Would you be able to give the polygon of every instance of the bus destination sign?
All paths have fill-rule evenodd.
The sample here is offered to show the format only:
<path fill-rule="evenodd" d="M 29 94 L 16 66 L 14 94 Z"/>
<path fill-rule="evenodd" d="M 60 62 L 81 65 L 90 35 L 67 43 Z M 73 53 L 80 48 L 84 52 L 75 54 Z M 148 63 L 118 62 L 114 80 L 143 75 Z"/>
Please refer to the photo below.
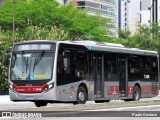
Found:
<path fill-rule="evenodd" d="M 33 50 L 55 50 L 55 44 L 25 44 L 21 45 L 16 45 L 14 49 L 14 51 L 20 51 Z"/>

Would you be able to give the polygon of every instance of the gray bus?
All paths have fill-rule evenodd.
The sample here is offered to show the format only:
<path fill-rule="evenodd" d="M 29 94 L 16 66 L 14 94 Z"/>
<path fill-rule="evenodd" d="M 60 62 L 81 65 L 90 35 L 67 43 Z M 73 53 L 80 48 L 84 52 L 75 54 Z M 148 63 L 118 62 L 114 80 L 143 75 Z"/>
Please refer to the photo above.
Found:
<path fill-rule="evenodd" d="M 143 50 L 135 48 L 127 48 L 122 45 L 118 44 L 113 44 L 104 42 L 88 41 L 64 41 L 42 40 L 35 40 L 23 42 L 15 43 L 12 52 L 9 74 L 9 93 L 11 101 L 29 101 L 34 102 L 37 107 L 44 106 L 48 103 L 63 102 L 70 102 L 74 104 L 84 104 L 88 101 L 94 100 L 96 103 L 107 102 L 114 99 L 121 99 L 127 101 L 136 101 L 142 98 L 147 98 L 157 96 L 159 93 L 159 61 L 159 56 L 157 52 L 153 51 Z"/>

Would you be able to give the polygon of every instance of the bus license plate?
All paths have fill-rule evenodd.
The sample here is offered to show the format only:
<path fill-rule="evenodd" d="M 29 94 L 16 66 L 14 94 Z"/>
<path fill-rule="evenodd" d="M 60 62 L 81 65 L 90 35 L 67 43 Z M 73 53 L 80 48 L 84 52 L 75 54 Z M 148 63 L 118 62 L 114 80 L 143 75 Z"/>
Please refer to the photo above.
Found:
<path fill-rule="evenodd" d="M 32 96 L 26 96 L 26 100 L 33 100 L 35 98 Z"/>

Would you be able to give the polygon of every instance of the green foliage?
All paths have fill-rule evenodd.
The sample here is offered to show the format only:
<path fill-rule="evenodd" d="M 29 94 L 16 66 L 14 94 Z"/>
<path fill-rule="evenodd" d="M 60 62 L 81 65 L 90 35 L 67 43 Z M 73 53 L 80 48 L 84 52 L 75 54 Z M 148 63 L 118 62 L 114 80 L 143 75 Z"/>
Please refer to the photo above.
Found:
<path fill-rule="evenodd" d="M 108 23 L 110 19 L 103 18 L 96 15 L 92 15 L 92 16 L 87 14 L 87 11 L 83 10 L 80 10 L 75 8 L 71 5 L 66 6 L 62 6 L 54 0 L 29 0 L 27 3 L 27 0 L 18 0 L 18 2 L 14 4 L 12 2 L 12 0 L 6 0 L 5 5 L 1 7 L 0 8 L 0 13 L 2 16 L 0 19 L 0 27 L 1 25 L 3 29 L 8 29 L 6 30 L 12 29 L 12 26 L 13 12 L 15 16 L 15 20 L 16 28 L 22 33 L 17 33 L 23 35 L 24 35 L 28 26 L 44 28 L 47 31 L 42 31 L 46 33 L 40 33 L 43 34 L 47 34 L 46 32 L 50 31 L 55 27 L 59 30 L 61 30 L 68 34 L 67 39 L 73 40 L 88 39 L 92 39 L 101 40 L 105 39 L 104 34 L 107 34 L 107 30 L 105 26 L 104 25 Z M 15 11 L 13 8 L 13 4 L 15 7 Z M 65 38 L 67 37 L 61 37 L 63 38 L 61 39 Z"/>
<path fill-rule="evenodd" d="M 130 38 L 129 37 L 131 33 L 128 29 L 126 30 L 122 30 L 120 29 L 118 30 L 119 38 L 124 39 Z"/>
<path fill-rule="evenodd" d="M 67 33 L 63 30 L 59 29 L 55 26 L 52 26 L 50 29 L 41 27 L 42 26 L 28 26 L 25 28 L 23 33 L 19 30 L 17 29 L 16 33 L 17 33 L 16 35 L 17 41 L 30 40 L 64 40 L 68 38 L 68 33 Z"/>
<path fill-rule="evenodd" d="M 8 67 L 6 67 L 2 64 L 3 52 L 5 49 L 10 47 L 11 45 L 12 44 L 10 31 L 6 31 L 2 30 L 1 26 L 0 28 L 0 72 L 1 70 L 0 75 L 0 89 L 3 90 L 7 88 L 8 86 L 7 75 L 8 77 Z"/>
<path fill-rule="evenodd" d="M 149 26 L 144 25 L 140 26 L 138 31 L 136 31 L 138 32 L 132 35 L 131 37 L 130 35 L 129 37 L 127 32 L 126 35 L 124 31 L 124 35 L 124 36 L 128 36 L 128 37 L 123 37 L 122 42 L 125 45 L 129 47 L 139 48 L 149 50 L 153 50 L 160 51 L 160 39 L 159 41 L 160 35 L 160 25 L 158 24 L 153 23 L 151 27 Z"/>
<path fill-rule="evenodd" d="M 5 0 L 4 6 L 0 6 L 0 16 L 1 14 L 0 21 L 0 72 L 0 89 L 4 89 L 7 88 L 7 76 L 8 71 L 7 67 L 3 66 L 1 62 L 2 60 L 3 55 L 3 51 L 7 49 L 12 49 L 12 45 L 13 43 L 12 39 L 13 37 L 12 33 L 13 29 L 13 15 L 15 19 L 15 27 L 16 27 L 15 31 L 16 41 L 13 42 L 15 42 L 27 40 L 47 40 L 78 40 L 82 39 L 91 40 L 108 41 L 112 40 L 112 38 L 105 36 L 109 30 L 109 27 L 107 30 L 105 26 L 110 20 L 108 19 L 104 19 L 97 15 L 89 16 L 85 10 L 80 10 L 75 8 L 71 5 L 65 6 L 65 7 L 60 5 L 59 3 L 54 0 L 18 0 L 18 2 L 14 3 L 13 4 L 13 0 Z"/>

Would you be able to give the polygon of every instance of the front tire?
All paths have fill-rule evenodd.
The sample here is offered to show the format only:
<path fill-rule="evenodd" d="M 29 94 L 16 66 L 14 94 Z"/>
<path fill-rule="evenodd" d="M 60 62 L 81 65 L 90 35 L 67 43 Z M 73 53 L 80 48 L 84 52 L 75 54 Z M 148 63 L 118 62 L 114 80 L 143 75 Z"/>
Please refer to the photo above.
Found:
<path fill-rule="evenodd" d="M 77 91 L 77 101 L 76 101 L 72 104 L 85 104 L 87 100 L 87 95 L 86 91 L 84 87 L 80 86 Z"/>
<path fill-rule="evenodd" d="M 44 101 L 36 101 L 34 102 L 36 107 L 47 106 L 48 103 Z"/>
<path fill-rule="evenodd" d="M 139 101 L 141 96 L 141 92 L 139 87 L 137 86 L 134 87 L 133 96 L 133 101 Z"/>

